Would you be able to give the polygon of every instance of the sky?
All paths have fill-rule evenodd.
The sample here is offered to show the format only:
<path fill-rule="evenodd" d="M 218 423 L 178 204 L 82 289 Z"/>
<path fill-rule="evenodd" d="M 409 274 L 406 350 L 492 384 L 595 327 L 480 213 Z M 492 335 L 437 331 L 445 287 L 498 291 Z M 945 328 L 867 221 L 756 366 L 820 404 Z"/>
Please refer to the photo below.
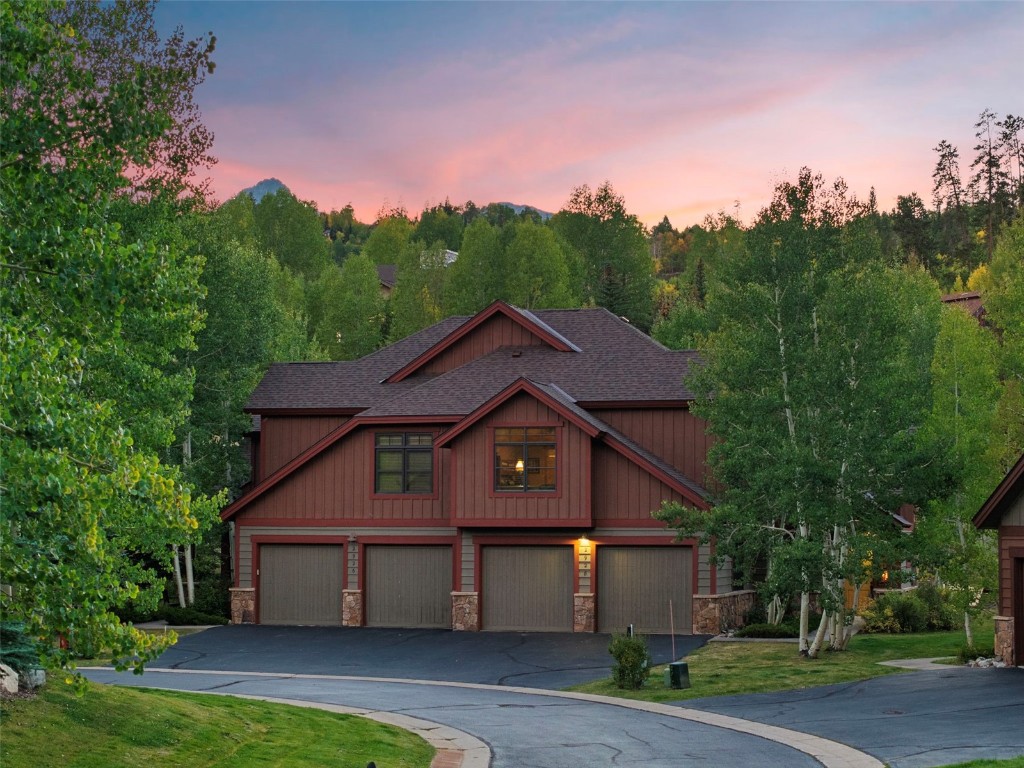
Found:
<path fill-rule="evenodd" d="M 180 25 L 187 37 L 216 34 L 215 71 L 196 92 L 204 123 L 214 132 L 217 163 L 208 173 L 214 197 L 222 201 L 265 178 L 275 177 L 324 212 L 352 204 L 359 221 L 372 222 L 383 205 L 404 205 L 412 215 L 447 198 L 454 204 L 508 201 L 557 212 L 578 185 L 610 182 L 630 211 L 651 226 L 666 216 L 679 229 L 723 210 L 749 223 L 770 199 L 773 187 L 808 167 L 830 180 L 841 177 L 861 200 L 874 188 L 881 209 L 892 209 L 897 196 L 916 192 L 930 205 L 936 145 L 944 138 L 960 148 L 962 174 L 968 175 L 977 117 L 987 107 L 1001 116 L 1024 113 L 1024 2 L 398 2 L 162 0 L 155 11 L 158 27 L 165 35 Z"/>

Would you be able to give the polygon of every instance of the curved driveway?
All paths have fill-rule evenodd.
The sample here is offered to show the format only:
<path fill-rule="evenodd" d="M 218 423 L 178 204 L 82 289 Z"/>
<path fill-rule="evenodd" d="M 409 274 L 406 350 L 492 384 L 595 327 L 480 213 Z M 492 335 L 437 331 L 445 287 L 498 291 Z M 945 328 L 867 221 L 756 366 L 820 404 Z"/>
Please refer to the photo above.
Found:
<path fill-rule="evenodd" d="M 815 754 L 828 766 L 881 766 L 880 762 L 842 745 L 847 744 L 900 768 L 923 768 L 975 757 L 1005 757 L 1024 754 L 1024 730 L 1013 726 L 1024 721 L 1024 670 L 971 670 L 962 668 L 897 675 L 859 683 L 775 694 L 691 700 L 677 705 L 651 705 L 536 689 L 554 689 L 608 675 L 607 636 L 283 627 L 221 627 L 183 638 L 141 677 L 94 669 L 86 674 L 98 682 L 289 699 L 397 713 L 445 725 L 476 735 L 491 747 L 494 767 L 641 765 L 647 768 L 707 764 L 722 768 L 752 766 L 816 766 Z M 655 661 L 667 661 L 671 653 L 669 638 L 651 638 Z M 676 638 L 678 656 L 700 645 L 705 638 Z"/>

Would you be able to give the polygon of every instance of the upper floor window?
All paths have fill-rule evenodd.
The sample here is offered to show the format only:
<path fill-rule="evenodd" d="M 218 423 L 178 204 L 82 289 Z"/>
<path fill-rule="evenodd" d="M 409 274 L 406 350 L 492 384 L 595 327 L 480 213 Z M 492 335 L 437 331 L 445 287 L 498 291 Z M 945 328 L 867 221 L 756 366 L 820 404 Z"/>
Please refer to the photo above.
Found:
<path fill-rule="evenodd" d="M 556 487 L 556 433 L 554 427 L 516 427 L 494 429 L 495 490 L 500 491 L 554 491 Z"/>
<path fill-rule="evenodd" d="M 431 433 L 377 433 L 375 437 L 375 492 L 382 494 L 432 494 L 433 474 L 433 452 L 432 443 L 433 437 Z"/>

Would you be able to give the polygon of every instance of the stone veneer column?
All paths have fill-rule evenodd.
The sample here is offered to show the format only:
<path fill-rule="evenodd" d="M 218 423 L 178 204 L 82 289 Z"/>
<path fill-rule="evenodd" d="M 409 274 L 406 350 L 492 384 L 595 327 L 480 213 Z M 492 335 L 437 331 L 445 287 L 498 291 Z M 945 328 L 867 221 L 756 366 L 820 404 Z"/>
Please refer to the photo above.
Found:
<path fill-rule="evenodd" d="M 349 627 L 357 627 L 363 625 L 363 611 L 362 594 L 361 590 L 355 589 L 344 589 L 342 597 L 342 625 Z"/>
<path fill-rule="evenodd" d="M 694 595 L 692 610 L 692 630 L 694 634 L 706 634 L 717 635 L 727 630 L 741 627 L 744 623 L 744 614 L 753 606 L 756 592 L 750 590 L 741 590 L 715 595 Z"/>
<path fill-rule="evenodd" d="M 584 632 L 591 633 L 595 632 L 595 595 L 592 593 L 574 593 L 573 627 L 573 631 L 579 633 Z"/>
<path fill-rule="evenodd" d="M 1024 660 L 1014 658 L 1015 643 L 1014 632 L 1014 617 L 996 616 L 994 620 L 995 631 L 994 644 L 994 657 L 1009 666 L 1024 665 Z"/>
<path fill-rule="evenodd" d="M 452 631 L 478 631 L 480 627 L 479 612 L 479 592 L 457 592 L 453 591 L 451 595 L 452 601 Z"/>
<path fill-rule="evenodd" d="M 232 624 L 250 624 L 255 622 L 255 588 L 229 588 L 230 598 L 230 611 Z"/>

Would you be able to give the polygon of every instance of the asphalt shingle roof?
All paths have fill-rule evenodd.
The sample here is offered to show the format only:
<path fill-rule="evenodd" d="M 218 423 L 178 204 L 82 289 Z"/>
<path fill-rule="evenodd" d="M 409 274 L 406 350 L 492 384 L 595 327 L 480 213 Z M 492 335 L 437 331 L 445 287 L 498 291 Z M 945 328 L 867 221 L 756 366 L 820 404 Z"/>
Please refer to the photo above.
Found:
<path fill-rule="evenodd" d="M 522 315 L 545 325 L 579 351 L 562 352 L 546 346 L 503 347 L 442 375 L 414 374 L 397 383 L 383 384 L 383 380 L 432 347 L 471 318 L 452 317 L 360 360 L 343 362 L 273 364 L 251 397 L 246 409 L 256 412 L 279 409 L 365 409 L 363 416 L 386 416 L 465 415 L 520 377 L 556 386 L 577 402 L 649 401 L 680 401 L 694 398 L 683 382 L 696 353 L 669 350 L 603 308 L 572 310 L 539 310 Z"/>

